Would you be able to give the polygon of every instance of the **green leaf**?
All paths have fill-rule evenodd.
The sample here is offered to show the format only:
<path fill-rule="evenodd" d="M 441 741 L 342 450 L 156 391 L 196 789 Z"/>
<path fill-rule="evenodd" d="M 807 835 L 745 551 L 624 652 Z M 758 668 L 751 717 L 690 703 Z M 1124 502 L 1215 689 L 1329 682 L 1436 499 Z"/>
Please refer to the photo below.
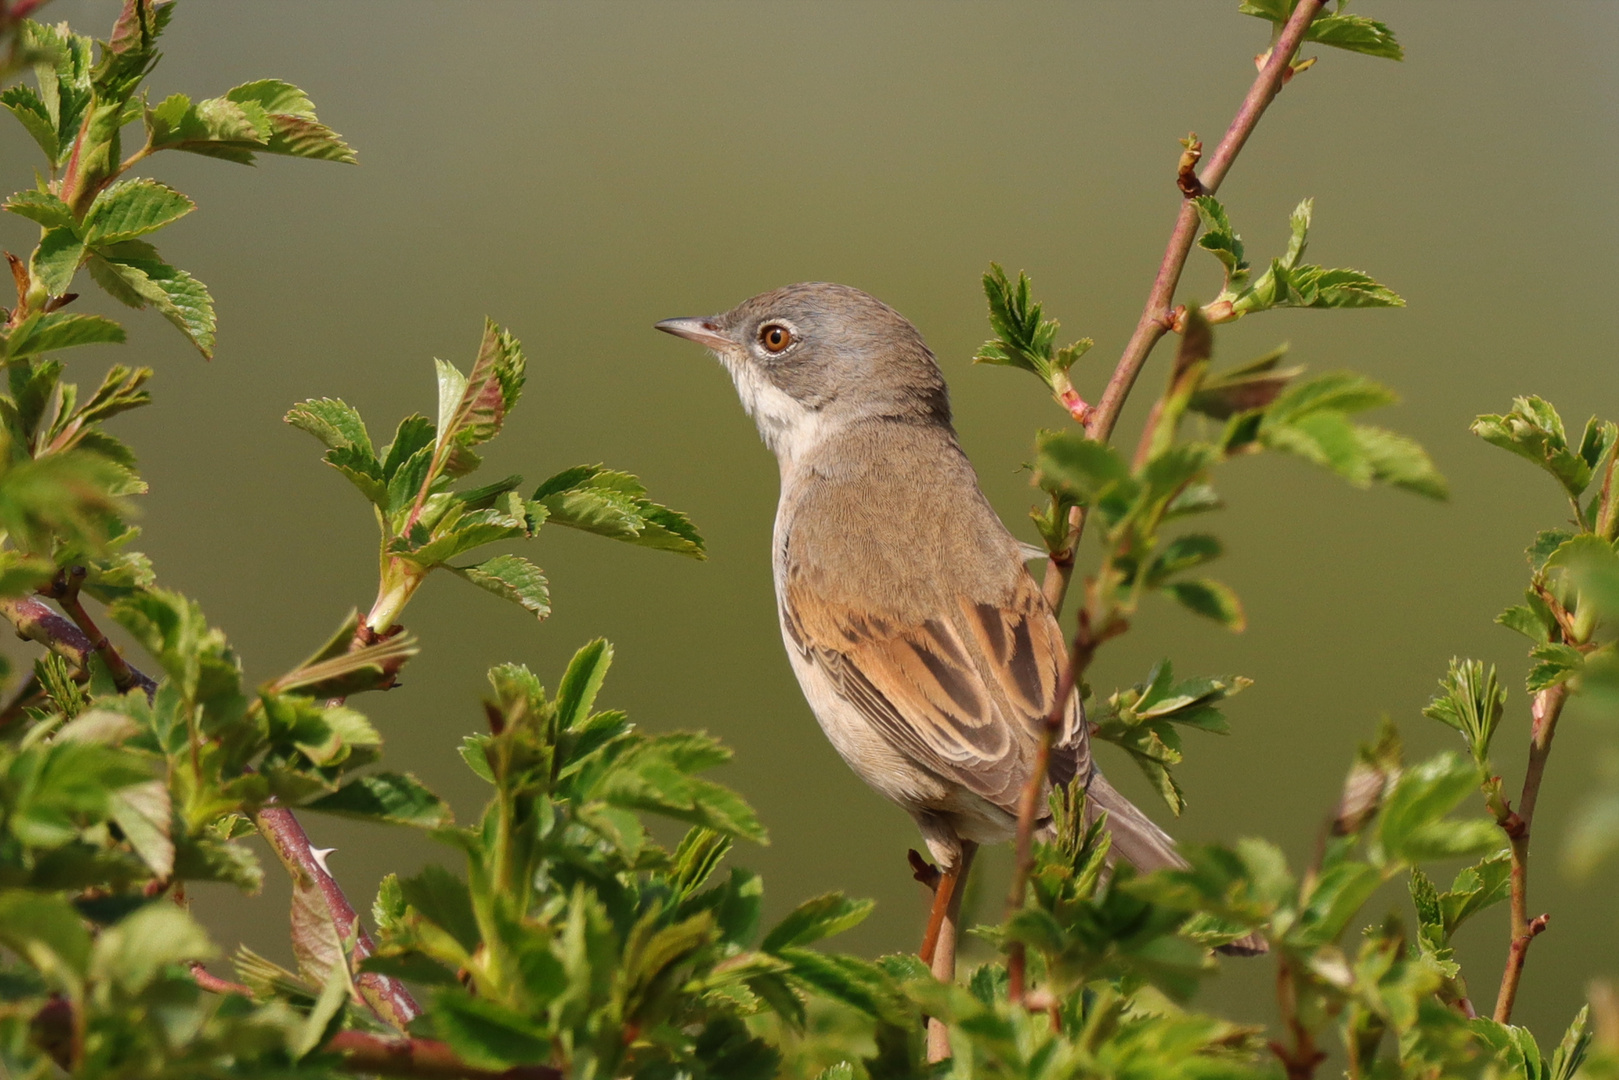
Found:
<path fill-rule="evenodd" d="M 256 106 L 263 111 L 268 125 L 268 135 L 262 148 L 264 152 L 320 160 L 355 163 L 358 158 L 351 147 L 329 128 L 319 122 L 311 100 L 297 87 L 283 81 L 270 79 L 242 84 L 227 92 L 224 99 L 242 106 Z"/>
<path fill-rule="evenodd" d="M 135 239 L 96 251 L 89 260 L 92 277 L 114 298 L 134 308 L 154 307 L 185 334 L 206 358 L 211 358 L 216 325 L 212 299 L 205 286 L 190 275 L 163 262 L 149 244 Z"/>
<path fill-rule="evenodd" d="M 1243 243 L 1232 227 L 1224 207 L 1212 195 L 1194 197 L 1193 202 L 1198 212 L 1203 231 L 1198 241 L 1199 246 L 1214 255 L 1221 263 L 1225 272 L 1225 290 L 1235 294 L 1246 286 L 1249 268 Z"/>
<path fill-rule="evenodd" d="M 30 276 L 52 296 L 65 293 L 85 255 L 85 245 L 72 227 L 56 227 L 45 232 L 31 258 L 29 268 Z"/>
<path fill-rule="evenodd" d="M 1152 559 L 1145 576 L 1147 587 L 1160 587 L 1168 577 L 1207 563 L 1219 557 L 1223 552 L 1223 546 L 1217 537 L 1207 534 L 1187 534 L 1171 540 Z"/>
<path fill-rule="evenodd" d="M 48 229 L 64 228 L 71 230 L 76 229 L 77 223 L 70 208 L 57 196 L 48 192 L 36 190 L 22 190 L 10 196 L 0 208 L 31 220 Z"/>
<path fill-rule="evenodd" d="M 44 102 L 29 88 L 21 84 L 15 84 L 0 91 L 0 103 L 15 116 L 43 151 L 48 161 L 54 165 L 59 158 L 60 148 L 56 126 Z"/>
<path fill-rule="evenodd" d="M 162 901 L 145 905 L 115 925 L 102 931 L 95 942 L 90 965 L 92 977 L 119 985 L 126 993 L 139 994 L 172 965 L 211 959 L 218 952 L 201 926 L 179 907 Z"/>
<path fill-rule="evenodd" d="M 30 316 L 0 342 L 0 352 L 7 362 L 80 345 L 99 343 L 122 343 L 126 340 L 123 328 L 113 321 L 98 316 L 58 311 Z"/>
<path fill-rule="evenodd" d="M 159 881 L 167 880 L 173 874 L 176 848 L 171 835 L 171 800 L 168 788 L 162 780 L 152 780 L 145 783 L 126 786 L 110 793 L 110 816 L 131 846 Z"/>
<path fill-rule="evenodd" d="M 1578 649 L 1565 644 L 1549 643 L 1534 647 L 1530 655 L 1537 662 L 1531 667 L 1526 680 L 1526 689 L 1531 694 L 1566 681 L 1580 673 L 1585 666 L 1585 656 Z"/>
<path fill-rule="evenodd" d="M 1245 614 L 1235 593 L 1227 586 L 1210 578 L 1174 582 L 1161 586 L 1161 590 L 1190 611 L 1220 623 L 1236 633 L 1246 629 Z"/>
<path fill-rule="evenodd" d="M 982 344 L 973 358 L 975 363 L 1017 367 L 1033 373 L 1056 392 L 1056 375 L 1064 375 L 1076 360 L 1095 343 L 1087 337 L 1060 349 L 1054 348 L 1059 322 L 1044 319 L 1042 305 L 1030 298 L 1030 279 L 1022 271 L 1014 288 L 1001 266 L 992 263 L 982 280 L 989 307 L 989 320 L 997 337 Z"/>
<path fill-rule="evenodd" d="M 1509 849 L 1503 849 L 1487 856 L 1478 863 L 1458 872 L 1449 891 L 1437 897 L 1443 917 L 1444 936 L 1447 941 L 1466 920 L 1509 897 L 1511 884 L 1511 853 Z"/>
<path fill-rule="evenodd" d="M 93 940 L 80 916 L 68 902 L 57 895 L 19 890 L 0 891 L 0 941 L 52 983 L 75 990 L 88 971 Z"/>
<path fill-rule="evenodd" d="M 1571 498 L 1578 498 L 1591 483 L 1593 466 L 1577 451 L 1569 447 L 1562 421 L 1554 407 L 1537 396 L 1514 398 L 1512 411 L 1503 415 L 1486 414 L 1478 416 L 1471 426 L 1472 431 L 1487 442 L 1507 450 L 1541 467 L 1557 479 Z"/>
<path fill-rule="evenodd" d="M 422 828 L 439 828 L 449 825 L 453 819 L 448 805 L 410 774 L 382 772 L 368 774 L 347 782 L 335 792 L 305 804 L 307 809 L 362 819 L 409 825 Z"/>
<path fill-rule="evenodd" d="M 573 729 L 583 723 L 590 712 L 613 659 L 613 647 L 604 639 L 596 639 L 578 650 L 570 661 L 557 692 L 556 712 L 559 729 L 566 731 Z"/>
<path fill-rule="evenodd" d="M 1037 441 L 1036 472 L 1040 485 L 1048 491 L 1058 490 L 1071 495 L 1080 505 L 1101 507 L 1115 521 L 1140 488 L 1131 476 L 1129 466 L 1114 448 L 1070 429 L 1059 432 L 1042 432 Z"/>
<path fill-rule="evenodd" d="M 867 917 L 875 905 L 871 900 L 852 900 L 840 892 L 834 892 L 803 902 L 767 934 L 760 946 L 764 952 L 778 952 L 784 948 L 806 945 L 843 932 L 857 925 Z"/>
<path fill-rule="evenodd" d="M 684 515 L 645 499 L 646 490 L 634 476 L 595 465 L 575 467 L 548 479 L 534 492 L 533 501 L 546 509 L 551 522 L 643 546 L 684 554 L 700 559 L 705 558 L 703 541 Z"/>
<path fill-rule="evenodd" d="M 434 1027 L 461 1060 L 474 1067 L 496 1070 L 548 1061 L 552 1053 L 552 1040 L 545 1027 L 527 1016 L 485 998 L 476 998 L 452 991 L 444 991 L 435 1000 Z"/>
<path fill-rule="evenodd" d="M 126 241 L 156 230 L 182 217 L 195 208 L 194 202 L 186 196 L 154 180 L 140 178 L 114 183 L 98 194 L 86 213 L 83 224 L 85 243 L 92 247 Z"/>
<path fill-rule="evenodd" d="M 1589 1023 L 1590 1005 L 1583 1007 L 1569 1026 L 1552 1058 L 1549 1080 L 1572 1080 L 1583 1064 L 1594 1035 Z"/>
<path fill-rule="evenodd" d="M 452 572 L 473 584 L 515 603 L 542 619 L 550 613 L 548 587 L 546 579 L 540 568 L 528 560 L 516 555 L 499 555 L 478 564 L 463 567 L 447 566 Z"/>
<path fill-rule="evenodd" d="M 448 870 L 436 865 L 428 865 L 414 877 L 400 879 L 399 883 L 403 899 L 421 915 L 449 934 L 470 955 L 478 948 L 481 938 L 470 893 L 466 884 Z"/>
<path fill-rule="evenodd" d="M 1493 821 L 1485 819 L 1453 820 L 1444 816 L 1476 790 L 1480 780 L 1478 767 L 1447 752 L 1402 772 L 1385 799 L 1376 832 L 1381 856 L 1410 862 L 1480 853 L 1498 848 L 1501 833 Z"/>
<path fill-rule="evenodd" d="M 1448 484 L 1437 470 L 1425 449 L 1412 439 L 1383 429 L 1365 425 L 1355 425 L 1354 430 L 1362 454 L 1370 469 L 1370 479 L 1440 500 L 1448 499 Z"/>
<path fill-rule="evenodd" d="M 1479 661 L 1453 658 L 1447 675 L 1441 680 L 1439 692 L 1423 710 L 1424 715 L 1444 723 L 1462 733 L 1479 768 L 1487 767 L 1490 745 L 1496 728 L 1502 716 L 1507 695 L 1505 689 L 1499 686 L 1496 669 Z"/>
<path fill-rule="evenodd" d="M 1345 14 L 1341 10 L 1335 13 L 1323 13 L 1316 16 L 1306 33 L 1305 40 L 1368 55 L 1402 61 L 1404 55 L 1392 32 L 1386 25 L 1363 16 Z M 1262 18 L 1279 25 L 1285 22 L 1292 13 L 1294 4 L 1291 0 L 1244 0 L 1239 6 L 1240 12 Z"/>

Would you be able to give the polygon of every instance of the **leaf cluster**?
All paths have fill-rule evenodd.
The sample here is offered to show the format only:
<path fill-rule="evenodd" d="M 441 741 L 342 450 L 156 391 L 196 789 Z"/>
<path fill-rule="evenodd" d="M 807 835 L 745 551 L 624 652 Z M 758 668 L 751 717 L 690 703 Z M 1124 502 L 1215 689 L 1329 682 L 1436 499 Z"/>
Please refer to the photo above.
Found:
<path fill-rule="evenodd" d="M 1305 250 L 1313 212 L 1313 199 L 1303 200 L 1290 215 L 1290 240 L 1284 255 L 1271 260 L 1269 267 L 1255 280 L 1242 240 L 1233 229 L 1224 207 L 1210 194 L 1194 198 L 1204 231 L 1197 244 L 1220 262 L 1226 275 L 1222 292 L 1202 310 L 1211 323 L 1227 322 L 1255 312 L 1278 308 L 1345 308 L 1404 307 L 1404 300 L 1363 272 L 1346 268 L 1330 269 L 1300 262 Z"/>
<path fill-rule="evenodd" d="M 461 752 L 472 770 L 495 787 L 492 799 L 476 825 L 434 833 L 466 857 L 466 880 L 435 867 L 384 882 L 375 907 L 381 947 L 363 966 L 431 987 L 432 1005 L 422 1029 L 449 1043 L 463 1060 L 492 1070 L 547 1060 L 572 1075 L 763 1077 L 773 1075 L 780 1054 L 748 1030 L 747 1020 L 768 1012 L 793 1027 L 806 1023 L 805 994 L 824 994 L 874 1017 L 901 1018 L 905 1011 L 888 977 L 875 965 L 808 947 L 863 920 L 872 905 L 831 893 L 802 904 L 760 937 L 762 883 L 751 871 L 717 872 L 734 839 L 766 840 L 756 816 L 734 793 L 698 775 L 730 757 L 712 738 L 693 733 L 645 734 L 616 711 L 593 711 L 612 653 L 604 641 L 580 649 L 550 696 L 526 668 L 508 664 L 489 673 L 495 695 L 485 704 L 491 733 L 467 738 Z M 691 824 L 672 852 L 652 840 L 642 817 L 649 813 Z"/>
<path fill-rule="evenodd" d="M 484 556 L 476 562 L 452 562 L 495 542 L 532 538 L 547 521 L 644 546 L 703 558 L 703 542 L 684 515 L 648 500 L 636 477 L 597 466 L 579 466 L 550 477 L 527 499 L 517 493 L 523 478 L 513 475 L 483 486 L 455 491 L 454 484 L 482 465 L 476 449 L 498 436 L 526 381 L 526 361 L 519 342 L 507 331 L 487 320 L 475 360 L 466 374 L 444 360 L 436 361 L 438 377 L 437 422 L 415 414 L 399 422 L 392 443 L 378 451 L 358 411 L 343 401 L 328 398 L 305 401 L 288 412 L 285 421 L 315 436 L 328 448 L 324 458 L 372 503 L 381 533 L 379 596 L 365 623 L 372 632 L 385 632 L 429 573 L 440 567 L 543 618 L 550 612 L 548 583 L 539 566 L 510 552 Z"/>

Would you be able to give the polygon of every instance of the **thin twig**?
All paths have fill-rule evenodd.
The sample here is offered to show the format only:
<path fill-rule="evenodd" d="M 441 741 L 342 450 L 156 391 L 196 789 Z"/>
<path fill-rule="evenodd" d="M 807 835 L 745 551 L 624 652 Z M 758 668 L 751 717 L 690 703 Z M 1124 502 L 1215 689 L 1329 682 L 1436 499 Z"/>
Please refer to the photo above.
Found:
<path fill-rule="evenodd" d="M 54 599 L 87 639 L 92 650 L 101 657 L 121 694 L 141 684 L 135 673 L 118 650 L 98 627 L 80 599 L 81 587 L 87 575 L 85 566 L 79 565 L 58 573 L 50 584 L 40 590 L 41 594 Z M 155 687 L 141 687 L 149 693 L 154 689 Z"/>
<path fill-rule="evenodd" d="M 1532 822 L 1557 723 L 1568 696 L 1568 684 L 1560 683 L 1537 692 L 1532 707 L 1531 749 L 1522 791 L 1516 813 L 1508 812 L 1500 822 L 1510 841 L 1511 863 L 1510 928 L 1508 960 L 1505 966 L 1494 1012 L 1494 1020 L 1504 1024 L 1510 1021 L 1530 943 L 1547 927 L 1548 915 L 1529 918 L 1527 892 Z"/>
<path fill-rule="evenodd" d="M 1197 206 L 1191 201 L 1195 194 L 1214 194 L 1264 113 L 1289 76 L 1291 62 L 1309 26 L 1326 0 L 1301 0 L 1280 34 L 1226 133 L 1200 173 L 1193 174 L 1184 154 L 1177 170 L 1177 184 L 1183 196 L 1175 225 L 1140 319 L 1096 407 L 1088 415 L 1084 425 L 1087 437 L 1104 442 L 1109 439 L 1136 379 L 1157 342 L 1174 327 L 1173 298 L 1198 228 Z M 1077 506 L 1070 511 L 1069 544 L 1049 558 L 1042 587 L 1053 612 L 1060 612 L 1071 579 L 1075 553 L 1084 531 L 1085 513 Z"/>

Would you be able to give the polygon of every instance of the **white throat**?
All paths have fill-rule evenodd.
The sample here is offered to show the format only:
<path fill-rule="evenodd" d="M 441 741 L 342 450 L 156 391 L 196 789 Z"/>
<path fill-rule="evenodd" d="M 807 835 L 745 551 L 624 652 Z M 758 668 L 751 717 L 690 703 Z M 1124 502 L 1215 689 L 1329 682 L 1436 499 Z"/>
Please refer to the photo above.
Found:
<path fill-rule="evenodd" d="M 776 456 L 783 470 L 810 452 L 824 437 L 827 425 L 825 417 L 819 412 L 805 406 L 773 384 L 747 359 L 720 354 L 720 358 L 730 373 L 745 411 L 754 419 L 763 440 Z"/>

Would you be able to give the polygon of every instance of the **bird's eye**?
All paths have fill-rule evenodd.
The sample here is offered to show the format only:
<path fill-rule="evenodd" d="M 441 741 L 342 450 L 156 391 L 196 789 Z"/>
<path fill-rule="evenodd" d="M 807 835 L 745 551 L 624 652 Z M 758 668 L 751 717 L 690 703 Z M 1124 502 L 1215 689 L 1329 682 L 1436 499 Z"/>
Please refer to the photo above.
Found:
<path fill-rule="evenodd" d="M 766 350 L 773 354 L 779 354 L 795 341 L 792 331 L 787 327 L 779 323 L 770 323 L 762 326 L 759 332 L 759 340 Z"/>

